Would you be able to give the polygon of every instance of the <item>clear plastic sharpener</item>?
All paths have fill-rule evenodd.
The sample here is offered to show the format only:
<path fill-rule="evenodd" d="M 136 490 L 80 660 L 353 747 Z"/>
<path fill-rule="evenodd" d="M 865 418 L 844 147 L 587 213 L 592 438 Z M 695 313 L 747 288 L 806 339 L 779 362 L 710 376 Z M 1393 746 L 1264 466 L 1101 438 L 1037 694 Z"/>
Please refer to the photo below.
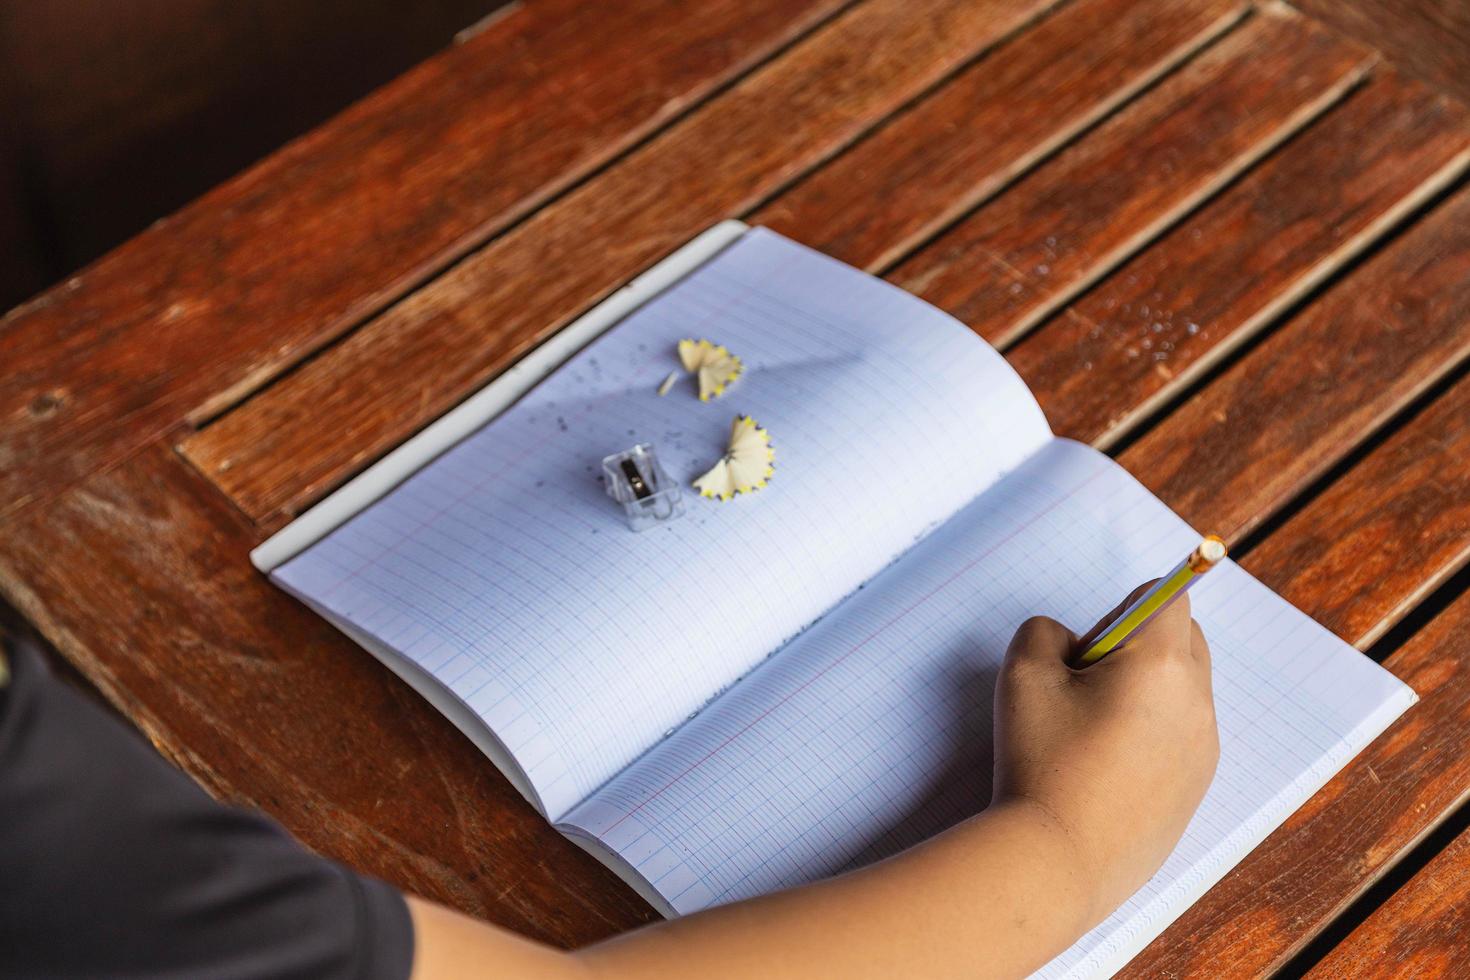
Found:
<path fill-rule="evenodd" d="M 684 512 L 681 488 L 670 480 L 658 461 L 652 444 L 639 444 L 626 451 L 605 457 L 603 461 L 605 491 L 622 506 L 630 528 L 635 531 L 641 531 L 675 519 Z"/>

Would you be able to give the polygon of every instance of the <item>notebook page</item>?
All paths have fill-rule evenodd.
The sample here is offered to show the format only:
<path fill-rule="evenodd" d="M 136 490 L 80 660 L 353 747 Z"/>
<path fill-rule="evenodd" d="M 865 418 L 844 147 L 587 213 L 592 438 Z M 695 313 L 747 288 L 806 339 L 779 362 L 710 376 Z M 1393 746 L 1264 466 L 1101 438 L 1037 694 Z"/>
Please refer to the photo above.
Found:
<path fill-rule="evenodd" d="M 1084 629 L 1135 585 L 1164 571 L 1197 544 L 1200 537 L 1113 462 L 1076 442 L 1057 440 L 938 530 L 853 598 L 733 688 L 727 696 L 572 812 L 566 822 L 598 838 L 632 864 L 681 914 L 832 874 L 894 853 L 980 810 L 990 799 L 992 689 L 1009 638 L 1024 618 L 1039 612 Z M 1177 915 L 1413 701 L 1409 689 L 1228 561 L 1191 590 L 1194 612 L 1212 646 L 1222 756 L 1216 779 L 1183 840 L 1158 875 L 1116 914 L 1043 971 L 1045 976 L 1083 976 L 1113 971 Z"/>
<path fill-rule="evenodd" d="M 1050 437 L 1039 408 L 1005 361 L 957 322 L 894 287 L 758 228 L 591 344 L 511 408 L 274 574 L 281 585 L 432 674 L 483 720 L 525 770 L 545 812 L 555 818 L 626 765 Z M 750 414 L 773 434 L 777 470 L 769 488 L 724 504 L 687 495 L 685 516 L 663 528 L 633 534 L 599 483 L 603 456 L 651 441 L 673 478 L 685 486 L 720 456 L 736 413 Z M 677 363 L 676 343 L 693 335 L 725 344 L 745 361 L 746 372 L 723 398 L 701 404 L 687 376 L 664 398 L 655 390 Z"/>

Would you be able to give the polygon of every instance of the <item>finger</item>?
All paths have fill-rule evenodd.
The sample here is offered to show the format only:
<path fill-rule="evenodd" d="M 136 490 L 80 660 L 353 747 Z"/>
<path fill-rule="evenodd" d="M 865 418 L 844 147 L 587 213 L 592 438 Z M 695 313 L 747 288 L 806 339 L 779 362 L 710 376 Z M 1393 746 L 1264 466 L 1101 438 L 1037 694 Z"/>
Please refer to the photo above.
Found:
<path fill-rule="evenodd" d="M 1082 635 L 1078 645 L 1084 648 L 1097 639 L 1132 603 L 1136 601 L 1159 580 L 1154 579 L 1136 587 L 1125 599 L 1097 621 L 1093 626 Z"/>
<path fill-rule="evenodd" d="M 1115 652 L 1128 651 L 1130 660 L 1143 661 L 1164 658 L 1190 659 L 1192 652 L 1192 621 L 1188 594 L 1181 594 L 1173 601 L 1158 611 L 1126 640 Z"/>
<path fill-rule="evenodd" d="M 1157 612 L 1134 634 L 1135 638 L 1149 637 L 1150 641 L 1168 641 L 1172 648 L 1183 654 L 1188 654 L 1190 647 L 1190 635 L 1193 621 L 1190 597 L 1187 593 L 1181 593 Z"/>
<path fill-rule="evenodd" d="M 1067 659 L 1072 655 L 1077 639 L 1075 635 L 1059 622 L 1043 616 L 1035 616 L 1025 621 L 1016 631 L 1006 653 L 1006 667 L 1025 665 L 1039 665 L 1049 668 L 1065 667 Z"/>
<path fill-rule="evenodd" d="M 1187 594 L 1180 594 L 1152 616 L 1114 649 L 1114 653 L 1129 651 L 1129 659 L 1136 662 L 1146 662 L 1161 657 L 1189 658 L 1192 654 L 1190 601 Z M 1153 584 L 1149 583 L 1140 590 L 1135 590 L 1132 599 L 1124 603 L 1124 608 Z M 1102 659 L 1099 664 L 1118 659 L 1112 655 Z M 1084 646 L 1097 637 L 1084 638 Z M 1098 635 L 1105 631 L 1099 630 Z"/>
<path fill-rule="evenodd" d="M 1198 622 L 1191 619 L 1189 649 L 1191 658 L 1205 667 L 1205 674 L 1209 677 L 1212 660 L 1208 643 Z"/>

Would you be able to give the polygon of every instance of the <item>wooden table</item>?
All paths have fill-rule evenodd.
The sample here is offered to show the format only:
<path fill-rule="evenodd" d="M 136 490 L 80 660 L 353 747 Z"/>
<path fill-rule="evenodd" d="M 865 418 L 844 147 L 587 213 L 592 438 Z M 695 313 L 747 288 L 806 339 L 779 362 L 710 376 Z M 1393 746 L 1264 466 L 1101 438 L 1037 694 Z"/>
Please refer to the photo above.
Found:
<path fill-rule="evenodd" d="M 1470 577 L 1470 186 L 1470 112 L 1288 6 L 1220 0 L 632 0 L 613 4 L 532 0 L 8 316 L 0 330 L 0 585 L 7 599 L 167 755 L 221 797 L 265 808 L 310 846 L 408 888 L 553 943 L 581 944 L 650 920 L 651 911 L 600 866 L 553 832 L 449 723 L 368 656 L 250 569 L 250 547 L 505 368 L 534 344 L 712 222 L 732 215 L 763 224 L 879 274 L 954 313 L 1003 350 L 1039 396 L 1057 432 L 1104 447 L 1195 525 L 1222 529 L 1249 570 L 1413 686 L 1424 699 L 1137 959 L 1130 975 L 1254 975 L 1279 969 L 1308 944 L 1332 973 L 1431 963 L 1466 970 L 1464 889 L 1470 854 L 1456 811 L 1470 789 Z M 1445 849 L 1412 877 L 1424 839 Z"/>

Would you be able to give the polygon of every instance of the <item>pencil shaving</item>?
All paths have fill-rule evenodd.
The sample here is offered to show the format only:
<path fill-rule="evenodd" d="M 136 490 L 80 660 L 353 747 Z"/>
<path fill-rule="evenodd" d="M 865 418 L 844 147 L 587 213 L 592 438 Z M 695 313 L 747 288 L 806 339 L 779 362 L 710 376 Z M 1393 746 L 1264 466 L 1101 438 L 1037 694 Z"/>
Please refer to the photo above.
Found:
<path fill-rule="evenodd" d="M 739 377 L 743 369 L 742 361 L 721 345 L 717 345 L 706 339 L 684 339 L 678 343 L 678 354 L 685 370 L 697 376 L 700 401 L 708 401 L 723 394 L 726 388 Z"/>
<path fill-rule="evenodd" d="M 727 451 L 711 469 L 694 481 L 694 486 L 703 497 L 727 501 L 742 493 L 750 493 L 765 486 L 774 472 L 774 450 L 768 432 L 748 416 L 738 415 L 733 422 Z"/>

